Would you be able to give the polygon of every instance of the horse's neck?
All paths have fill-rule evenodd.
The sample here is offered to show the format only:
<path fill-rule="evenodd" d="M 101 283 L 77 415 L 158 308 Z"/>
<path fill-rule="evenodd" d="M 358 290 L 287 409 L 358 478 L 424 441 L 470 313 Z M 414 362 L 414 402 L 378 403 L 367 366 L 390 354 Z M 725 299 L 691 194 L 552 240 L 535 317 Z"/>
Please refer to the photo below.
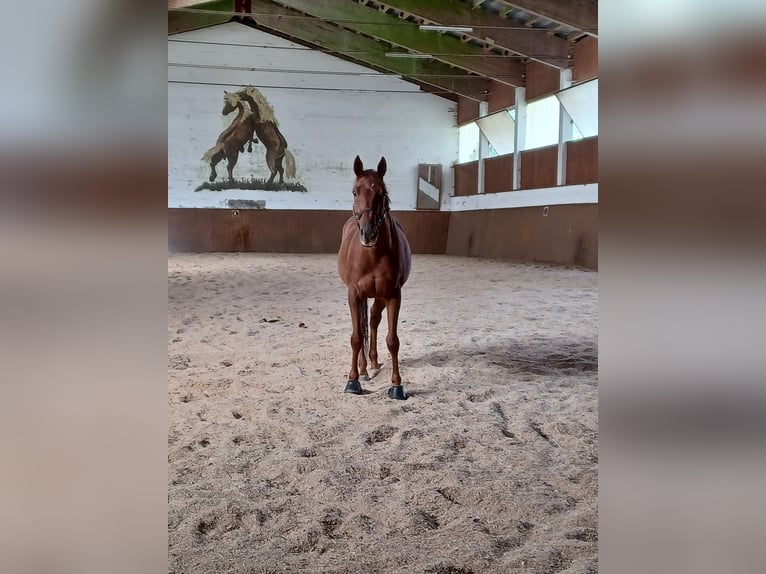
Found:
<path fill-rule="evenodd" d="M 226 129 L 224 132 L 224 135 L 227 135 L 234 131 L 239 124 L 242 120 L 245 114 L 244 107 L 241 102 L 238 102 L 236 106 L 238 110 L 238 114 L 232 122 Z"/>
<path fill-rule="evenodd" d="M 249 95 L 245 95 L 241 97 L 247 101 L 250 109 L 250 113 L 254 122 L 259 123 L 261 120 L 261 118 L 258 107 L 254 99 Z"/>

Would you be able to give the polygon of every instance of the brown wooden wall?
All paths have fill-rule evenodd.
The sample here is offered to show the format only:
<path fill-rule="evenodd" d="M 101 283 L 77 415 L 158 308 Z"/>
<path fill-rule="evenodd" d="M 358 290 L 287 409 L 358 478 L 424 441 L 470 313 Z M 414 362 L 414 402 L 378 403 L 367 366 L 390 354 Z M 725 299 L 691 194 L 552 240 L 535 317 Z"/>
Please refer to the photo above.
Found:
<path fill-rule="evenodd" d="M 513 179 L 513 154 L 503 155 L 486 159 L 484 165 L 485 193 L 494 193 L 512 191 Z"/>
<path fill-rule="evenodd" d="M 577 265 L 597 269 L 597 205 L 555 205 L 549 207 L 548 215 L 544 216 L 542 207 L 452 212 L 397 212 L 393 215 L 402 223 L 415 254 L 446 254 L 462 256 L 473 256 Z M 238 210 L 222 209 L 168 209 L 168 243 L 170 252 L 241 252 L 334 253 L 338 250 L 342 225 L 349 216 L 345 211 Z"/>
<path fill-rule="evenodd" d="M 479 102 L 462 96 L 458 98 L 457 115 L 457 119 L 458 125 L 460 125 L 475 119 L 479 116 Z"/>
<path fill-rule="evenodd" d="M 560 89 L 560 70 L 536 61 L 532 61 L 526 64 L 525 99 L 529 101 L 542 96 L 551 94 Z"/>
<path fill-rule="evenodd" d="M 520 189 L 530 189 L 550 187 L 556 186 L 557 172 L 558 146 L 556 145 L 521 152 L 521 170 Z"/>
<path fill-rule="evenodd" d="M 488 99 L 488 113 L 492 113 L 499 110 L 505 109 L 514 105 L 515 103 L 515 88 L 506 84 L 503 84 L 493 80 L 490 85 L 490 91 Z"/>
<path fill-rule="evenodd" d="M 566 184 L 578 184 L 593 183 L 598 181 L 598 137 L 592 137 L 576 141 L 568 142 L 566 149 Z"/>
<path fill-rule="evenodd" d="M 556 205 L 548 207 L 548 214 L 544 216 L 544 207 L 536 207 L 456 212 L 451 212 L 446 254 L 460 256 L 473 256 L 524 261 L 545 262 L 582 266 L 594 269 L 598 269 L 598 205 Z"/>
<path fill-rule="evenodd" d="M 171 252 L 267 252 L 294 253 L 334 253 L 339 249 L 342 226 L 349 216 L 347 211 L 290 210 L 168 209 L 168 247 Z M 449 212 L 428 211 L 416 212 L 393 212 L 406 231 L 414 253 L 444 254 L 449 220 Z"/>
<path fill-rule="evenodd" d="M 594 78 L 598 76 L 598 39 L 588 36 L 586 36 L 576 43 L 573 48 L 573 59 L 574 61 L 572 78 L 573 82 L 579 82 Z"/>
<path fill-rule="evenodd" d="M 474 195 L 478 193 L 478 173 L 479 161 L 475 161 L 466 163 L 454 165 L 454 195 L 459 196 Z"/>

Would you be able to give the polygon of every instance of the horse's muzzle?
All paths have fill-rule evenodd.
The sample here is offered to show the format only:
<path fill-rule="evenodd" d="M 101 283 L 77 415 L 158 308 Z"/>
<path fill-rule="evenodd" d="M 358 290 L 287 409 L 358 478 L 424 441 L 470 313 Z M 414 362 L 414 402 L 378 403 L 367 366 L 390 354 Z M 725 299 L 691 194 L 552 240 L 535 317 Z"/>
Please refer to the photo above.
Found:
<path fill-rule="evenodd" d="M 378 234 L 376 229 L 368 229 L 373 226 L 366 226 L 361 228 L 360 227 L 360 232 L 359 237 L 361 244 L 366 247 L 374 247 L 378 239 Z"/>
<path fill-rule="evenodd" d="M 365 240 L 360 234 L 360 243 L 365 247 L 373 247 L 376 245 L 377 241 L 377 235 L 372 239 Z"/>

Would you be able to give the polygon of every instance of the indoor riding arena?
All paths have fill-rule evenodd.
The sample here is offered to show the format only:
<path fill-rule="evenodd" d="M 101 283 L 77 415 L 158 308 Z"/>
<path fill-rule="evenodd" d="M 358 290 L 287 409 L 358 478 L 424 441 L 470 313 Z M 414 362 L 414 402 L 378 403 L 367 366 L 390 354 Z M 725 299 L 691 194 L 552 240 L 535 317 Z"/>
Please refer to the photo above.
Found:
<path fill-rule="evenodd" d="M 170 0 L 168 14 L 168 572 L 181 573 L 594 573 L 598 571 L 598 364 L 597 2 L 347 0 L 223 1 L 202 3 Z M 369 352 L 377 344 L 379 366 Z"/>

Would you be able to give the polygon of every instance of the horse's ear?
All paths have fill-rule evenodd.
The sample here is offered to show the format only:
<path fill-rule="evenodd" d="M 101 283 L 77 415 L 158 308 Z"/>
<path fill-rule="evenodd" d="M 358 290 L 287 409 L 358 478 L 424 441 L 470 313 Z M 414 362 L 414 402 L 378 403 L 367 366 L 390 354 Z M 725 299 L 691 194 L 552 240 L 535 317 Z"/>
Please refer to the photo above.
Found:
<path fill-rule="evenodd" d="M 361 176 L 364 170 L 362 161 L 358 155 L 357 155 L 354 161 L 354 171 L 356 176 L 359 177 Z"/>
<path fill-rule="evenodd" d="M 381 158 L 377 167 L 377 170 L 378 176 L 382 178 L 385 174 L 387 167 L 386 161 L 384 157 L 381 157 Z"/>

